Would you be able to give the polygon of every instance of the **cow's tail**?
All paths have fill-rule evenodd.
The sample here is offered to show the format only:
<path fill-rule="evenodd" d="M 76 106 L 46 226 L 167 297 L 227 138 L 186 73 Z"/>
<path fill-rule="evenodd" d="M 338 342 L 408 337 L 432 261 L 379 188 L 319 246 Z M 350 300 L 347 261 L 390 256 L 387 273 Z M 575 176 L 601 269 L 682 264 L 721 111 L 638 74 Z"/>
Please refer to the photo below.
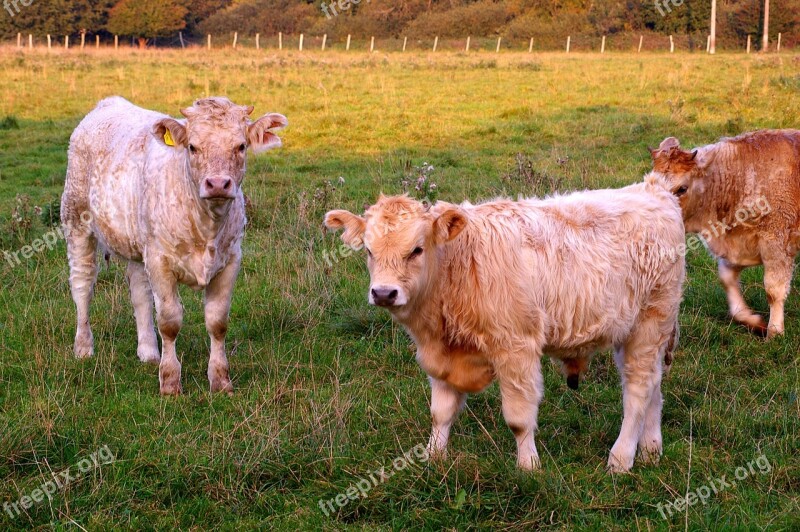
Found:
<path fill-rule="evenodd" d="M 663 370 L 663 374 L 667 375 L 670 371 L 679 342 L 679 326 L 677 316 L 676 316 L 672 331 L 664 349 Z"/>

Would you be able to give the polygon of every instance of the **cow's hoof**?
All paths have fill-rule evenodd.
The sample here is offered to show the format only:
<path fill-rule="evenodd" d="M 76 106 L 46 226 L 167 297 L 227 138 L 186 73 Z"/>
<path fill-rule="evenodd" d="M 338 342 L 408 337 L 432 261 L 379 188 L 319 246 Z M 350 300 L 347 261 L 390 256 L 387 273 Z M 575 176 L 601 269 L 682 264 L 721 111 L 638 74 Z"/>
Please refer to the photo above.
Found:
<path fill-rule="evenodd" d="M 228 395 L 233 395 L 233 387 L 231 381 L 228 379 L 218 379 L 210 383 L 211 393 L 218 393 L 220 392 L 225 393 Z"/>
<path fill-rule="evenodd" d="M 157 347 L 149 346 L 139 346 L 137 349 L 137 355 L 140 361 L 144 363 L 151 364 L 159 364 L 161 359 L 160 353 Z"/>
<path fill-rule="evenodd" d="M 627 458 L 621 458 L 611 454 L 608 461 L 607 466 L 607 471 L 611 474 L 628 473 L 631 469 L 633 465 L 633 457 Z"/>
<path fill-rule="evenodd" d="M 769 340 L 776 337 L 781 336 L 785 333 L 782 329 L 780 330 L 774 327 L 768 327 L 766 335 L 766 340 Z"/>
<path fill-rule="evenodd" d="M 169 384 L 162 384 L 160 388 L 160 394 L 163 396 L 178 396 L 182 394 L 182 389 L 180 383 L 171 383 Z"/>
<path fill-rule="evenodd" d="M 655 446 L 650 447 L 643 447 L 640 451 L 639 455 L 639 459 L 642 464 L 649 465 L 656 465 L 659 463 L 662 452 L 661 446 Z"/>
<path fill-rule="evenodd" d="M 527 471 L 537 471 L 541 469 L 541 464 L 540 460 L 538 456 L 531 456 L 533 457 L 522 458 L 518 458 L 517 462 L 517 466 L 520 470 Z"/>
<path fill-rule="evenodd" d="M 90 337 L 88 342 L 76 340 L 74 347 L 74 354 L 77 359 L 83 359 L 92 357 L 94 353 L 93 346 L 93 342 Z"/>
<path fill-rule="evenodd" d="M 754 314 L 747 319 L 741 321 L 741 323 L 747 327 L 750 332 L 760 337 L 769 339 L 771 336 L 766 321 L 760 315 Z"/>

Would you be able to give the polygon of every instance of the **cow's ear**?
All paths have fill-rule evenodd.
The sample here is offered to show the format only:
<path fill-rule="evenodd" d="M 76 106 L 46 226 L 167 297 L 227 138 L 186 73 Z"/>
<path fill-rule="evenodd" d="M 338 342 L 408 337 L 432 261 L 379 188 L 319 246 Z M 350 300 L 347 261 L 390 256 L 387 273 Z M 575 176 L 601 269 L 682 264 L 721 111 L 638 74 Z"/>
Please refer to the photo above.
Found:
<path fill-rule="evenodd" d="M 660 144 L 658 149 L 661 151 L 666 151 L 670 150 L 674 148 L 676 149 L 680 148 L 680 143 L 678 139 L 674 137 L 665 138 Z"/>
<path fill-rule="evenodd" d="M 282 146 L 282 140 L 272 130 L 282 129 L 288 125 L 288 121 L 285 116 L 275 113 L 271 113 L 263 116 L 254 122 L 248 123 L 247 136 L 249 144 L 254 153 L 259 153 Z"/>
<path fill-rule="evenodd" d="M 153 134 L 160 142 L 168 146 L 184 148 L 187 146 L 188 140 L 185 127 L 179 122 L 171 118 L 165 118 L 157 121 L 153 128 Z"/>
<path fill-rule="evenodd" d="M 329 212 L 325 215 L 324 222 L 325 227 L 332 230 L 336 230 L 344 228 L 345 230 L 341 237 L 343 242 L 349 247 L 357 250 L 362 248 L 366 226 L 366 222 L 364 218 L 353 214 L 345 210 L 334 210 Z"/>
<path fill-rule="evenodd" d="M 442 244 L 450 241 L 457 237 L 466 226 L 467 222 L 466 214 L 460 208 L 454 207 L 446 210 L 438 216 L 434 222 L 434 237 L 437 244 Z"/>

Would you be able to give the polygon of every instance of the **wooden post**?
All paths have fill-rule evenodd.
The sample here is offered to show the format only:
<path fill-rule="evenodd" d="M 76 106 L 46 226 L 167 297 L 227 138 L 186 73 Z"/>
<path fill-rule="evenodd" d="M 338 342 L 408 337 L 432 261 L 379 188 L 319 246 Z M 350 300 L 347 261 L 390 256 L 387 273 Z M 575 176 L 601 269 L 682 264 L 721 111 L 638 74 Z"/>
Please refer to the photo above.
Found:
<path fill-rule="evenodd" d="M 370 53 L 373 53 L 374 51 L 374 46 L 375 38 L 373 35 L 371 38 L 370 49 Z"/>
<path fill-rule="evenodd" d="M 182 32 L 179 32 L 179 38 L 182 50 L 183 49 L 185 49 L 185 43 L 183 37 Z"/>
<path fill-rule="evenodd" d="M 670 53 L 674 53 L 674 42 L 673 35 L 670 35 Z"/>
<path fill-rule="evenodd" d="M 710 53 L 711 40 L 711 36 L 709 34 L 707 37 L 707 47 L 706 52 L 709 53 Z"/>
<path fill-rule="evenodd" d="M 638 53 L 640 53 L 642 49 L 643 43 L 643 35 L 640 35 L 640 39 L 638 49 Z"/>
<path fill-rule="evenodd" d="M 532 52 L 534 41 L 533 37 L 530 38 L 528 53 L 532 53 Z"/>
<path fill-rule="evenodd" d="M 764 19 L 763 30 L 762 47 L 761 52 L 767 52 L 769 44 L 769 0 L 764 0 Z"/>
<path fill-rule="evenodd" d="M 232 45 L 233 49 L 236 49 L 237 45 L 238 37 L 238 32 L 234 32 L 233 43 Z"/>
<path fill-rule="evenodd" d="M 282 50 L 282 32 L 279 32 L 278 38 L 279 40 L 279 50 Z"/>
<path fill-rule="evenodd" d="M 18 33 L 17 38 L 17 46 L 18 48 L 22 48 L 22 34 L 20 33 Z"/>
<path fill-rule="evenodd" d="M 496 53 L 499 53 L 500 49 L 501 41 L 501 37 L 498 37 L 496 48 Z"/>
<path fill-rule="evenodd" d="M 712 0 L 711 11 L 710 31 L 709 42 L 709 54 L 715 54 L 716 44 L 716 14 L 717 10 L 716 8 L 717 0 Z"/>
<path fill-rule="evenodd" d="M 566 49 L 566 53 L 569 53 L 570 51 L 571 40 L 571 36 L 568 36 L 567 41 Z"/>
<path fill-rule="evenodd" d="M 28 48 L 31 49 L 33 48 L 33 38 L 32 34 L 29 34 L 28 39 Z"/>
<path fill-rule="evenodd" d="M 403 46 L 402 51 L 404 52 L 406 51 L 407 37 L 404 37 Z"/>
<path fill-rule="evenodd" d="M 326 46 L 327 36 L 327 34 L 324 34 L 323 37 L 321 48 L 322 51 L 324 51 Z"/>
<path fill-rule="evenodd" d="M 47 36 L 47 42 L 48 50 L 52 49 L 51 48 L 51 44 L 52 44 L 51 40 L 51 36 L 49 33 Z"/>
<path fill-rule="evenodd" d="M 780 52 L 781 44 L 782 33 L 778 33 L 777 47 L 775 51 Z"/>
<path fill-rule="evenodd" d="M 437 52 L 436 51 L 438 44 L 438 34 L 435 38 L 433 46 L 433 52 Z"/>
<path fill-rule="evenodd" d="M 346 47 L 346 51 L 349 51 L 350 47 L 351 40 L 351 36 L 349 33 L 347 36 Z"/>
<path fill-rule="evenodd" d="M 80 49 L 83 50 L 85 46 L 85 38 L 86 34 L 85 31 L 81 31 L 81 40 Z"/>
<path fill-rule="evenodd" d="M 751 35 L 748 35 L 747 38 L 747 44 L 746 53 L 749 54 L 751 53 Z"/>
<path fill-rule="evenodd" d="M 100 36 L 98 35 L 96 35 L 96 40 L 95 38 L 96 44 L 96 49 L 99 49 L 100 45 Z"/>
<path fill-rule="evenodd" d="M 468 36 L 466 43 L 465 50 L 465 52 L 469 52 L 471 37 L 472 36 Z"/>
<path fill-rule="evenodd" d="M 260 33 L 257 33 L 255 38 L 256 44 L 256 49 L 259 50 L 260 50 Z"/>
<path fill-rule="evenodd" d="M 212 48 L 212 38 L 211 34 L 208 34 L 207 37 L 207 46 L 208 50 L 211 50 Z"/>
<path fill-rule="evenodd" d="M 69 35 L 66 35 L 65 38 L 65 49 L 69 49 Z"/>
<path fill-rule="evenodd" d="M 601 54 L 604 54 L 605 50 L 606 41 L 606 37 L 605 34 L 602 38 L 601 45 Z"/>
<path fill-rule="evenodd" d="M 299 50 L 301 51 L 303 50 L 303 46 L 304 34 L 301 33 L 300 35 L 299 42 Z"/>

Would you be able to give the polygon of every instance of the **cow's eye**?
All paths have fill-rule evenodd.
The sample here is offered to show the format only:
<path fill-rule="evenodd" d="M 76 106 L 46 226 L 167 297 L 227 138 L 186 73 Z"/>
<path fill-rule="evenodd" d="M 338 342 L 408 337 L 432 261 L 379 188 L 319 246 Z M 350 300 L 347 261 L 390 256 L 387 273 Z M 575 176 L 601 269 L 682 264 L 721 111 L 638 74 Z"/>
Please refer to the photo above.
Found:
<path fill-rule="evenodd" d="M 189 150 L 191 154 L 196 154 L 197 152 L 197 148 L 192 144 L 189 145 Z"/>
<path fill-rule="evenodd" d="M 238 148 L 239 153 L 240 152 L 244 152 L 247 148 L 246 144 L 242 143 Z"/>
<path fill-rule="evenodd" d="M 423 252 L 423 251 L 422 247 L 415 247 L 409 256 L 409 260 L 410 259 L 420 256 Z"/>
<path fill-rule="evenodd" d="M 688 187 L 687 185 L 683 185 L 676 190 L 674 194 L 679 197 L 683 195 L 688 191 Z"/>

